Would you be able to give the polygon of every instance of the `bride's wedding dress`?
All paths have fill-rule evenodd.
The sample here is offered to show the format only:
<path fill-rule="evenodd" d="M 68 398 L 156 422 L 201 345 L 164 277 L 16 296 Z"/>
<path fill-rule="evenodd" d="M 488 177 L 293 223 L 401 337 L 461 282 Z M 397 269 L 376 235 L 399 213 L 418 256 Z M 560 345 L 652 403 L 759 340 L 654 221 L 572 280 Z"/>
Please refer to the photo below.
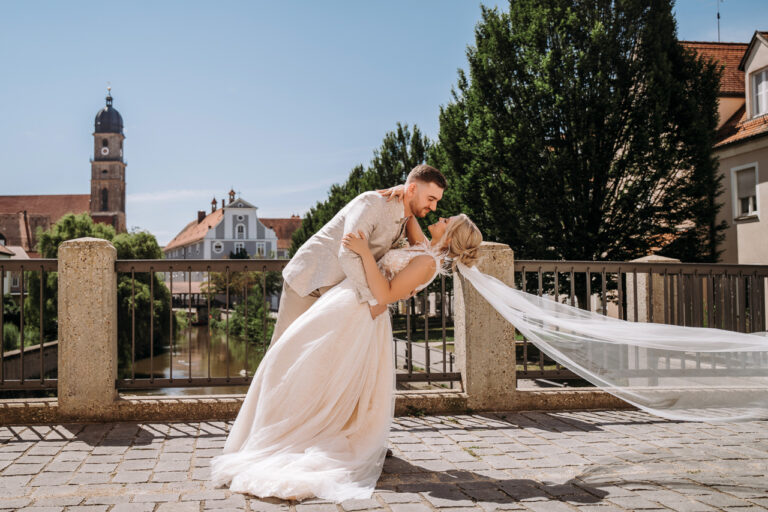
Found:
<path fill-rule="evenodd" d="M 287 499 L 301 499 L 316 497 L 338 502 L 354 498 L 370 498 L 383 467 L 394 409 L 395 368 L 393 360 L 392 329 L 389 314 L 383 314 L 372 320 L 367 303 L 359 303 L 352 283 L 346 279 L 320 297 L 307 311 L 291 324 L 265 355 L 258 368 L 225 443 L 222 454 L 211 460 L 211 478 L 216 487 L 228 483 L 230 490 L 262 497 L 272 496 Z M 416 291 L 423 289 L 441 270 L 439 255 L 427 245 L 389 250 L 377 264 L 389 280 L 417 255 L 429 254 L 436 258 L 436 272 L 428 282 L 418 287 Z"/>

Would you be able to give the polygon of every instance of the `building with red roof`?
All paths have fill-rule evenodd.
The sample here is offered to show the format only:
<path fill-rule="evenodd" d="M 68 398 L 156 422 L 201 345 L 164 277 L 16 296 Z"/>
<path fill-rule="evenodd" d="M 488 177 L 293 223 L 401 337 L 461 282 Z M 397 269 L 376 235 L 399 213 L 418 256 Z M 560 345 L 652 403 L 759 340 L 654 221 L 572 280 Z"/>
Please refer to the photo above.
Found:
<path fill-rule="evenodd" d="M 718 63 L 722 68 L 721 86 L 718 99 L 720 116 L 714 154 L 718 158 L 720 171 L 723 175 L 724 205 L 717 221 L 725 220 L 728 225 L 722 259 L 724 263 L 768 264 L 768 156 L 768 32 L 756 30 L 749 43 L 680 42 L 686 47 L 708 60 Z"/>

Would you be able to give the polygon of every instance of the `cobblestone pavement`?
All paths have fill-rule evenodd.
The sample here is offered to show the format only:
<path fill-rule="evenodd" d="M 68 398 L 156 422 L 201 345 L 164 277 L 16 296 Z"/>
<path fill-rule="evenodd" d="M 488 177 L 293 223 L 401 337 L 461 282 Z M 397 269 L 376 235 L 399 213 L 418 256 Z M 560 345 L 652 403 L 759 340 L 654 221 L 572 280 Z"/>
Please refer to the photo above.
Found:
<path fill-rule="evenodd" d="M 691 511 L 730 510 L 768 510 L 768 422 L 717 424 L 670 422 L 636 411 L 476 414 L 396 418 L 389 441 L 395 455 L 387 460 L 375 494 L 371 500 L 350 500 L 339 505 L 316 499 L 297 503 L 273 499 L 261 499 L 213 487 L 208 480 L 210 457 L 219 454 L 231 422 L 70 424 L 26 427 L 0 427 L 0 509 L 31 511 L 120 511 L 287 510 L 298 512 L 363 511 L 417 512 L 444 509 L 485 511 L 496 510 L 571 511 L 662 510 Z"/>

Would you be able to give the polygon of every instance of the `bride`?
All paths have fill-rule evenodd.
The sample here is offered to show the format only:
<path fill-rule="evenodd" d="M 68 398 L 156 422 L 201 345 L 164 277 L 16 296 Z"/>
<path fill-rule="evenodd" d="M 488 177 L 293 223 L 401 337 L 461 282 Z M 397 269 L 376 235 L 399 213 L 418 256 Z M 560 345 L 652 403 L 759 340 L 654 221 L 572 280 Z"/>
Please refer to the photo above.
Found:
<path fill-rule="evenodd" d="M 266 353 L 258 368 L 225 443 L 222 454 L 211 460 L 211 479 L 216 486 L 228 484 L 231 491 L 296 500 L 317 497 L 337 502 L 355 498 L 370 498 L 383 467 L 394 408 L 395 368 L 393 360 L 392 329 L 389 316 L 379 315 L 373 320 L 367 303 L 359 303 L 352 283 L 346 279 L 324 294 L 286 330 Z M 379 303 L 393 303 L 425 288 L 437 275 L 449 272 L 448 261 L 470 268 L 476 263 L 482 238 L 480 231 L 466 215 L 461 214 L 442 219 L 428 227 L 432 240 L 425 239 L 419 230 L 409 230 L 412 246 L 389 251 L 376 263 L 363 234 L 347 233 L 342 243 L 361 257 L 370 290 Z"/>

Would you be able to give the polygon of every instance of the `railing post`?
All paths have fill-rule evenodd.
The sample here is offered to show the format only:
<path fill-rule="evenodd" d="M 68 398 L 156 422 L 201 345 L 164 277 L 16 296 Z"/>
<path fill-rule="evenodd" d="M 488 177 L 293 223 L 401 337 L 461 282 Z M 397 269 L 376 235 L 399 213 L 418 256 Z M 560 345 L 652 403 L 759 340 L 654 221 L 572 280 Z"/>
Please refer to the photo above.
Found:
<path fill-rule="evenodd" d="M 116 250 L 108 240 L 86 237 L 63 242 L 58 249 L 58 338 L 59 342 L 58 359 L 58 405 L 61 416 L 85 420 L 97 420 L 108 416 L 118 396 L 115 384 L 117 373 L 117 279 L 115 270 Z"/>
<path fill-rule="evenodd" d="M 635 294 L 633 273 L 627 271 L 627 318 L 631 320 L 635 318 L 635 309 L 637 313 L 637 322 L 644 322 L 665 323 L 665 309 L 674 307 L 678 300 L 679 290 L 674 291 L 669 287 L 669 297 L 665 296 L 665 279 L 663 274 L 653 274 L 650 283 L 648 272 L 637 272 L 637 293 Z M 679 259 L 672 258 L 656 255 L 650 255 L 635 259 L 630 262 L 647 263 L 680 263 Z M 628 265 L 626 269 L 631 269 L 632 265 Z M 652 310 L 647 306 L 650 302 Z M 637 299 L 635 304 L 635 295 Z"/>
<path fill-rule="evenodd" d="M 459 274 L 454 278 L 454 318 L 456 363 L 461 374 L 468 407 L 477 410 L 502 410 L 511 408 L 514 402 L 516 379 L 516 366 L 514 328 Z M 480 249 L 481 259 L 478 264 L 478 269 L 501 280 L 510 286 L 514 286 L 514 254 L 507 244 L 484 242 Z"/>

